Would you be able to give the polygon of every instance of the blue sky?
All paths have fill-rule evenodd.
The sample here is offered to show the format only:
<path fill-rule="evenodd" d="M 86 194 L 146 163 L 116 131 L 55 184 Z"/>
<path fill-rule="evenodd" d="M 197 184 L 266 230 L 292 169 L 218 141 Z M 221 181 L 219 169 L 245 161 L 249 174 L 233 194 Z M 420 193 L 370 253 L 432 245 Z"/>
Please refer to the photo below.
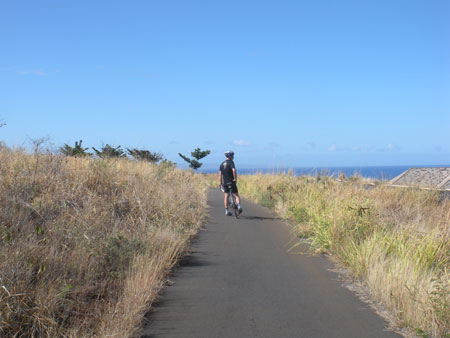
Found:
<path fill-rule="evenodd" d="M 187 154 L 197 147 L 213 151 L 204 161 L 206 168 L 217 168 L 227 148 L 236 151 L 236 165 L 243 167 L 347 166 L 380 165 L 450 165 L 450 1 L 383 0 L 371 1 L 93 1 L 0 1 L 0 119 L 7 124 L 0 129 L 0 139 L 10 145 L 25 145 L 33 138 L 48 137 L 55 147 L 82 139 L 85 145 L 99 147 L 103 143 L 148 149 L 163 153 L 166 158 L 181 164 L 178 152 Z"/>

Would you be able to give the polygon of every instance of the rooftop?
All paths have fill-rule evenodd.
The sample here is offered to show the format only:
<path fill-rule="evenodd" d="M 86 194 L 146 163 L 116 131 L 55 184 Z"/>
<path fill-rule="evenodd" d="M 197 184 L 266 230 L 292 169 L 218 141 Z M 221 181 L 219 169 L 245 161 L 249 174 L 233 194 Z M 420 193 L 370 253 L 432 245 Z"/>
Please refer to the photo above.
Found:
<path fill-rule="evenodd" d="M 403 186 L 401 187 L 417 186 L 422 188 L 435 189 L 446 190 L 450 190 L 450 167 L 435 167 L 431 168 L 427 167 L 421 168 L 411 168 L 401 174 L 390 181 L 393 186 Z"/>

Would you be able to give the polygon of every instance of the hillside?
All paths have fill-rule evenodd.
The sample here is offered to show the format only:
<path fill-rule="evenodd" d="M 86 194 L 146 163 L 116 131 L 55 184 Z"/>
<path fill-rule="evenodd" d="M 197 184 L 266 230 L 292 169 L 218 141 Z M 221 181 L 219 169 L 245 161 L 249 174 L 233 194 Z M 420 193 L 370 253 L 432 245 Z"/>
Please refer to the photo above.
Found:
<path fill-rule="evenodd" d="M 143 316 L 151 305 L 169 270 L 186 248 L 205 216 L 205 187 L 199 176 L 164 166 L 126 160 L 105 160 L 65 157 L 48 153 L 31 155 L 1 147 L 0 155 L 0 337 L 127 337 L 139 332 Z"/>

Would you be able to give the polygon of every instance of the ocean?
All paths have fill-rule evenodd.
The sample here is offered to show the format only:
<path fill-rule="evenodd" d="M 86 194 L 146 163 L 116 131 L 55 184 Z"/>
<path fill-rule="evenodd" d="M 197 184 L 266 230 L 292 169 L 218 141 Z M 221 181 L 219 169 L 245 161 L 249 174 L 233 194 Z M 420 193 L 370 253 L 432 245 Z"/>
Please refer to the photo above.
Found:
<path fill-rule="evenodd" d="M 284 173 L 291 170 L 293 174 L 298 176 L 305 175 L 310 175 L 314 176 L 318 175 L 338 177 L 341 173 L 348 177 L 358 175 L 366 178 L 370 178 L 380 180 L 390 180 L 399 175 L 403 172 L 411 168 L 418 167 L 448 167 L 448 165 L 443 165 L 423 166 L 417 165 L 419 166 L 372 166 L 350 167 L 300 167 L 288 169 L 281 169 L 259 168 L 250 169 L 237 167 L 238 174 L 272 173 Z M 215 173 L 219 171 L 217 170 L 206 169 L 200 172 L 209 173 Z"/>

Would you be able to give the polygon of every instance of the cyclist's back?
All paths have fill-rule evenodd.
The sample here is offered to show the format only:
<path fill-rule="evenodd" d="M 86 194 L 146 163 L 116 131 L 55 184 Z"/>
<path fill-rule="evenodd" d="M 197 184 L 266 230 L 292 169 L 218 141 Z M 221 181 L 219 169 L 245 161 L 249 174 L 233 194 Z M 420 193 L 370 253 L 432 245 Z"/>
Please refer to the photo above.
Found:
<path fill-rule="evenodd" d="M 225 159 L 220 166 L 220 170 L 222 173 L 223 183 L 226 184 L 232 183 L 234 179 L 233 170 L 235 167 L 234 162 L 230 159 Z"/>

